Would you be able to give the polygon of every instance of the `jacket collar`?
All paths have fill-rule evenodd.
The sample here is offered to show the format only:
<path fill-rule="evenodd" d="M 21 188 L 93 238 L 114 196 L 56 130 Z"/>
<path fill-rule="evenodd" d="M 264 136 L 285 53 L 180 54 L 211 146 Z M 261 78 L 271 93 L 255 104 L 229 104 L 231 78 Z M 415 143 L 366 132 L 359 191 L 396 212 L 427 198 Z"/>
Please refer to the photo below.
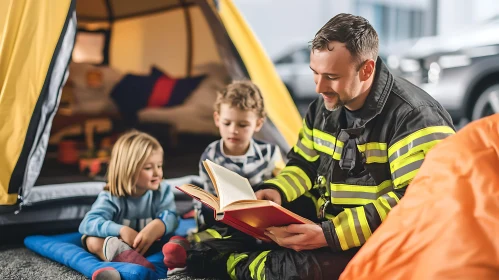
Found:
<path fill-rule="evenodd" d="M 361 110 L 360 114 L 360 118 L 355 120 L 354 127 L 362 127 L 376 116 L 382 111 L 390 93 L 394 82 L 394 78 L 379 56 L 376 62 L 376 69 L 375 76 L 373 80 L 373 84 L 364 104 Z"/>

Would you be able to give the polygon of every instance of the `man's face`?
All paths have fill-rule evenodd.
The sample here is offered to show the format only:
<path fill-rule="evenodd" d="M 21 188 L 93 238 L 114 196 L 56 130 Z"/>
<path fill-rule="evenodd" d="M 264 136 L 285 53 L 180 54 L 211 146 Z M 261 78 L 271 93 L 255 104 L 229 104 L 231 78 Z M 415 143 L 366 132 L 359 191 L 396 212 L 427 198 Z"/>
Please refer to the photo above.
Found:
<path fill-rule="evenodd" d="M 358 64 L 353 58 L 344 43 L 336 42 L 330 42 L 328 48 L 320 50 L 312 50 L 310 56 L 310 67 L 314 74 L 314 81 L 316 84 L 316 92 L 320 94 L 323 98 L 326 109 L 332 111 L 336 110 L 348 104 L 361 94 L 361 82 L 359 77 Z"/>

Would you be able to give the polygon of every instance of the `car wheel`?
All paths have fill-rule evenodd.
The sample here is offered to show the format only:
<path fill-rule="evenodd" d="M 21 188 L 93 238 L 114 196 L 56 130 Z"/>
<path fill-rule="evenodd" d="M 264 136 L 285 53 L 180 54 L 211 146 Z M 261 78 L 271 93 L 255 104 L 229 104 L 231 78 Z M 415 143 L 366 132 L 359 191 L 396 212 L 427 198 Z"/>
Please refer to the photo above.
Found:
<path fill-rule="evenodd" d="M 472 114 L 472 120 L 476 120 L 499 112 L 499 84 L 495 84 L 485 89 L 479 96 L 473 107 Z"/>

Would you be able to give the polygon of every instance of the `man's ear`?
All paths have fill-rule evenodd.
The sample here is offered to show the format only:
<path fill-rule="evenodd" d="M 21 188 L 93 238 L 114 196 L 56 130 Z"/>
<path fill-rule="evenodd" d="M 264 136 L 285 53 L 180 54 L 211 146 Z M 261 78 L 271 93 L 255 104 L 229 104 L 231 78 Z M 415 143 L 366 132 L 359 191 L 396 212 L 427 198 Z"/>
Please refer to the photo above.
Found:
<path fill-rule="evenodd" d="M 365 81 L 369 79 L 374 73 L 375 69 L 375 61 L 371 59 L 368 59 L 361 68 L 359 72 L 360 78 L 361 81 Z"/>
<path fill-rule="evenodd" d="M 261 118 L 257 119 L 256 127 L 255 128 L 255 132 L 259 132 L 261 129 L 264 123 L 265 119 L 266 118 Z"/>
<path fill-rule="evenodd" d="M 213 115 L 214 121 L 216 126 L 218 127 L 220 126 L 219 121 L 220 123 L 220 118 L 218 112 L 215 111 Z"/>

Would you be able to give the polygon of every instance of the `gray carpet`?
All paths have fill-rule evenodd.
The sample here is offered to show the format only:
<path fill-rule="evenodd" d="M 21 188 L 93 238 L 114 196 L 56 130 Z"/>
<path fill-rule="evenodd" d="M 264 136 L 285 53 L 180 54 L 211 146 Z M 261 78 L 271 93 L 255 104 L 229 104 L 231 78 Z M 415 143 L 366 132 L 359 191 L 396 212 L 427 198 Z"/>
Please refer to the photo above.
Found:
<path fill-rule="evenodd" d="M 81 280 L 88 279 L 77 271 L 43 257 L 29 250 L 21 245 L 16 246 L 4 246 L 0 247 L 0 280 L 25 280 L 40 279 L 63 280 Z M 175 280 L 211 280 L 209 279 L 192 278 L 184 274 L 179 274 L 170 276 L 168 279 Z"/>
<path fill-rule="evenodd" d="M 88 279 L 78 272 L 72 269 L 38 255 L 26 248 L 17 246 L 19 247 L 0 247 L 0 279 L 4 280 L 16 280 L 49 279 L 58 279 L 79 280 Z"/>

